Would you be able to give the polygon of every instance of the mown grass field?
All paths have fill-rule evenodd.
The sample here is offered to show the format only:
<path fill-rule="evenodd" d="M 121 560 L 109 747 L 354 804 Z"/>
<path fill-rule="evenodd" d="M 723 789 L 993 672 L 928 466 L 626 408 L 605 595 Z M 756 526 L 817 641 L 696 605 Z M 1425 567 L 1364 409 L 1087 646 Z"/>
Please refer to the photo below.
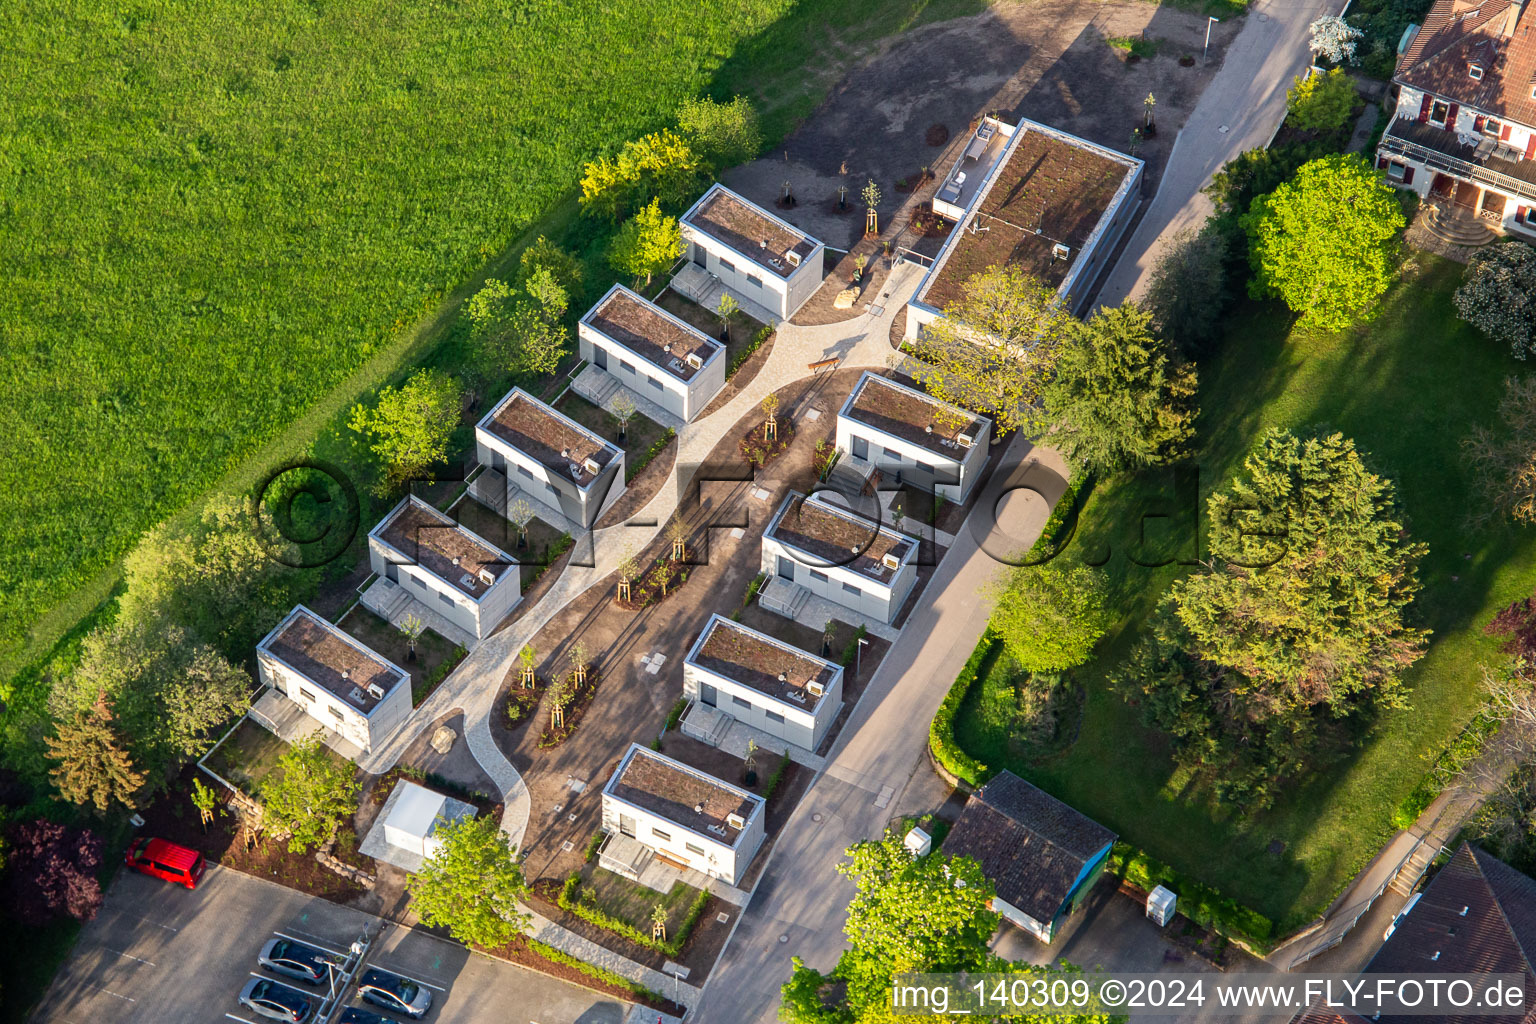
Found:
<path fill-rule="evenodd" d="M 1011 767 L 1120 833 L 1125 840 L 1273 918 L 1282 933 L 1314 917 L 1392 833 L 1390 814 L 1479 705 L 1480 663 L 1497 661 L 1496 643 L 1480 632 L 1497 609 L 1536 590 L 1536 531 L 1505 529 L 1471 532 L 1462 525 L 1471 486 L 1458 447 L 1474 423 L 1492 424 L 1505 377 L 1524 370 L 1508 353 L 1455 320 L 1449 296 L 1461 279 L 1462 266 L 1420 254 L 1418 267 L 1390 292 L 1377 322 L 1345 334 L 1313 336 L 1288 331 L 1289 319 L 1279 305 L 1249 305 L 1236 317 L 1223 351 L 1202 366 L 1198 507 L 1188 485 L 1178 494 L 1170 476 L 1102 483 L 1089 499 L 1067 557 L 1100 557 L 1107 549 L 1118 621 L 1079 678 L 1087 695 L 1076 745 L 1036 763 L 1024 760 L 1010 747 L 1007 730 L 1014 697 L 1002 669 L 972 689 L 956 726 L 961 744 L 990 767 Z M 1192 555 L 1191 530 L 1204 522 L 1203 497 L 1227 482 L 1257 434 L 1272 426 L 1336 429 L 1355 439 L 1373 469 L 1394 480 L 1410 532 L 1429 545 L 1415 615 L 1435 633 L 1427 656 L 1409 672 L 1411 710 L 1389 715 L 1342 760 L 1314 774 L 1267 813 L 1242 819 L 1210 807 L 1196 778 L 1175 768 L 1161 735 L 1142 726 L 1140 712 L 1107 688 L 1104 674 L 1125 656 L 1140 624 L 1181 568 L 1142 568 L 1129 560 Z M 1138 544 L 1143 514 L 1169 515 L 1145 521 L 1151 544 Z"/>
<path fill-rule="evenodd" d="M 16 669 L 28 630 L 43 613 L 95 585 L 40 642 L 50 644 L 111 589 L 103 574 L 143 531 L 229 478 L 312 407 L 329 410 L 300 431 L 299 447 L 323 429 L 330 412 L 423 353 L 397 341 L 425 321 L 430 350 L 442 299 L 504 253 L 523 229 L 567 205 L 584 160 L 668 121 L 682 98 L 709 90 L 763 97 L 770 139 L 812 108 L 835 70 L 876 40 L 919 21 L 978 9 L 976 0 L 888 0 L 854 9 L 822 0 L 721 0 L 705 16 L 684 0 L 468 0 L 417 5 L 285 0 L 256 6 L 221 0 L 149 0 L 133 5 L 26 0 L 0 10 L 8 63 L 0 90 L 0 268 L 8 285 L 0 297 L 0 394 L 11 441 L 0 487 L 0 676 Z"/>

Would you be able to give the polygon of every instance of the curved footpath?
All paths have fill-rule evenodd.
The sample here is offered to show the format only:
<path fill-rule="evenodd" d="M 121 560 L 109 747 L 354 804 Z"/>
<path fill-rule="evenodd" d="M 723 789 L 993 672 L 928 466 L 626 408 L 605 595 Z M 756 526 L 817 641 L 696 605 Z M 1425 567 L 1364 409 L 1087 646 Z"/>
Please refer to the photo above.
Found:
<path fill-rule="evenodd" d="M 650 544 L 677 506 L 677 496 L 688 481 L 678 478 L 685 468 L 699 465 L 720 440 L 722 433 L 757 406 L 765 396 L 809 375 L 808 364 L 835 357 L 840 360 L 839 369 L 887 367 L 892 353 L 889 338 L 892 322 L 915 291 L 924 273 L 921 267 L 905 262 L 894 269 L 882 286 L 879 315 L 864 314 L 840 323 L 810 326 L 780 323 L 769 357 L 754 379 L 719 410 L 680 429 L 672 473 L 656 495 L 625 522 L 592 533 L 590 565 L 569 564 L 547 593 L 509 627 L 481 641 L 414 713 L 409 721 L 388 743 L 374 750 L 360 766 L 374 774 L 389 770 L 427 726 L 452 713 L 463 713 L 465 739 L 474 758 L 500 791 L 504 807 L 501 829 L 516 846 L 521 844 L 531 813 L 531 798 L 523 779 L 497 746 L 490 725 L 500 686 L 520 650 L 564 607 L 611 574 L 629 547 Z"/>

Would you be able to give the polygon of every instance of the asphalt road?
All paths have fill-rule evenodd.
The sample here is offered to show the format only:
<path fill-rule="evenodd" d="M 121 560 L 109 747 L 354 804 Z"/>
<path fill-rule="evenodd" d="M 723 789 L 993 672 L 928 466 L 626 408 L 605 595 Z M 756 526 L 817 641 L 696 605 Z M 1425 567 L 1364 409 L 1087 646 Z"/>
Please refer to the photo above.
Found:
<path fill-rule="evenodd" d="M 988 551 L 1001 555 L 1025 549 L 1039 533 L 1052 505 L 1064 489 L 1063 468 L 1054 453 L 1040 451 L 1041 465 L 1032 464 L 1028 443 L 1015 439 L 1002 466 L 1015 465 L 1012 473 L 999 470 L 936 572 L 839 739 L 825 773 L 816 780 L 785 827 L 753 899 L 704 990 L 694 1020 L 743 1024 L 776 1021 L 780 987 L 789 974 L 792 954 L 821 969 L 830 969 L 845 944 L 841 930 L 853 884 L 834 870 L 853 841 L 879 836 L 893 818 L 936 810 L 949 792 L 927 762 L 928 723 L 981 635 L 989 610 L 980 592 L 1002 566 Z M 1022 483 L 1039 489 L 1040 495 L 1014 489 L 996 530 L 988 528 L 999 494 Z"/>
<path fill-rule="evenodd" d="M 344 951 L 365 927 L 378 928 L 377 918 L 212 864 L 195 892 L 125 870 L 113 883 L 100 915 L 84 929 L 73 953 L 54 980 L 33 1018 L 39 1024 L 229 1022 L 254 1019 L 235 998 L 256 967 L 256 957 L 263 942 L 277 933 L 333 951 Z M 621 1024 L 629 1005 L 522 968 L 477 955 L 427 934 L 388 925 L 368 963 L 432 986 L 434 1004 L 424 1020 L 431 1024 Z"/>
<path fill-rule="evenodd" d="M 1167 242 L 1180 231 L 1199 228 L 1214 209 L 1209 199 L 1200 191 L 1225 163 L 1245 150 L 1266 146 L 1285 116 L 1287 91 L 1295 78 L 1311 64 L 1308 25 L 1318 17 L 1339 12 L 1344 0 L 1258 0 L 1250 7 L 1245 25 L 1229 47 L 1217 75 L 1207 87 L 1180 132 L 1154 198 L 1097 298 L 1099 305 L 1114 306 L 1128 298 L 1139 298 Z"/>

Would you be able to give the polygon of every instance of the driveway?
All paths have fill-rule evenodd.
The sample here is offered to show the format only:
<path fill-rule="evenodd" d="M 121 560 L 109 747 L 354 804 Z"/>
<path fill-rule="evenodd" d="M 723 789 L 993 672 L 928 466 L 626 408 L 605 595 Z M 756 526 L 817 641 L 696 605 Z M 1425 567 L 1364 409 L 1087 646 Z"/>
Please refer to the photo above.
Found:
<path fill-rule="evenodd" d="M 1149 274 L 1172 237 L 1183 230 L 1197 230 L 1214 210 L 1211 201 L 1200 191 L 1225 163 L 1247 149 L 1267 146 L 1285 116 L 1287 89 L 1310 64 L 1308 25 L 1319 16 L 1338 12 L 1341 0 L 1257 0 L 1250 8 L 1243 28 L 1227 50 L 1220 71 L 1199 100 L 1180 131 L 1153 200 L 1096 299 L 1100 305 L 1112 306 L 1144 294 Z"/>
<path fill-rule="evenodd" d="M 927 724 L 982 633 L 988 611 L 979 591 L 1001 566 L 988 552 L 1006 553 L 1025 549 L 1041 530 L 1049 508 L 1064 490 L 1063 467 L 1055 454 L 1015 437 L 954 546 L 948 551 L 833 749 L 828 766 L 797 807 L 773 851 L 752 902 L 705 987 L 695 1016 L 701 1021 L 775 1022 L 781 986 L 790 973 L 790 956 L 798 955 L 817 968 L 830 970 L 845 943 L 841 928 L 854 885 L 834 870 L 853 841 L 876 837 L 898 816 L 936 811 L 950 791 L 928 766 Z M 1006 516 L 993 528 L 990 514 L 1004 490 L 1022 483 L 1037 488 L 1043 494 L 1005 503 Z"/>
<path fill-rule="evenodd" d="M 102 1021 L 126 1024 L 173 1021 L 251 1019 L 235 999 L 255 967 L 261 944 L 276 933 L 341 952 L 367 928 L 377 929 L 380 919 L 212 864 L 198 889 L 190 892 L 135 873 L 124 872 L 115 881 L 97 918 L 85 927 L 68 961 L 60 970 L 32 1019 L 40 1024 L 85 1024 Z M 460 946 L 421 932 L 387 926 L 370 957 L 370 965 L 398 972 L 436 989 L 427 1024 L 564 1024 L 621 1024 L 629 1004 L 510 964 L 469 953 Z"/>

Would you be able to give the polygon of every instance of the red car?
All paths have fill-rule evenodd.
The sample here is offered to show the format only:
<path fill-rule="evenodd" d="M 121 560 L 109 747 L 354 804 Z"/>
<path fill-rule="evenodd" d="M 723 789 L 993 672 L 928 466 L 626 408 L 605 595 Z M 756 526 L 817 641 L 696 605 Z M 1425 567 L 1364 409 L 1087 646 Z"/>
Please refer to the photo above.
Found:
<path fill-rule="evenodd" d="M 205 863 L 203 856 L 195 851 L 159 838 L 139 837 L 131 843 L 125 854 L 124 861 L 126 865 L 148 875 L 180 884 L 189 889 L 194 889 L 204 873 Z"/>

